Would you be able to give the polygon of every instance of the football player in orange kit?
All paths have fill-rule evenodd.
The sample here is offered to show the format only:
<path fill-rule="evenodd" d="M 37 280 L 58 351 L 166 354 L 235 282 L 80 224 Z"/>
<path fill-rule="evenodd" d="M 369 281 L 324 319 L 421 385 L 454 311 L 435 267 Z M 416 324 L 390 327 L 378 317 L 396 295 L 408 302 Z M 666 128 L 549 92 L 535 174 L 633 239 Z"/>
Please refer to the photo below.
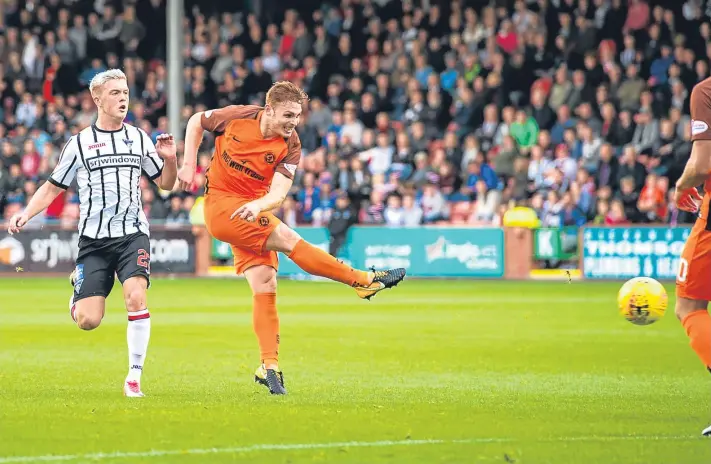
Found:
<path fill-rule="evenodd" d="M 690 340 L 690 345 L 706 368 L 711 372 L 711 317 L 708 311 L 708 304 L 711 299 L 711 225 L 710 217 L 711 213 L 711 78 L 707 78 L 693 87 L 690 97 L 691 129 L 691 139 L 693 143 L 690 157 L 681 176 L 677 182 L 674 197 L 675 202 L 679 209 L 695 213 L 698 217 L 686 242 L 681 255 L 679 268 L 676 280 L 676 297 L 675 313 L 682 324 Z M 702 435 L 711 436 L 711 425 L 702 431 Z M 700 195 L 696 187 L 703 184 L 704 196 Z"/>
<path fill-rule="evenodd" d="M 371 272 L 353 269 L 322 250 L 308 243 L 270 212 L 281 205 L 290 190 L 301 155 L 301 144 L 296 130 L 302 111 L 302 105 L 308 98 L 304 91 L 291 82 L 276 82 L 266 94 L 266 106 L 236 105 L 195 114 L 190 118 L 186 131 L 184 160 L 178 175 L 180 188 L 187 189 L 192 185 L 196 170 L 197 153 L 205 129 L 216 134 L 215 149 L 206 176 L 204 210 L 206 226 L 213 237 L 232 246 L 236 273 L 245 275 L 253 293 L 253 323 L 260 347 L 262 364 L 255 373 L 255 381 L 267 386 L 272 394 L 286 394 L 283 377 L 278 365 L 279 321 L 276 306 L 278 252 L 284 253 L 306 272 L 331 279 L 353 287 L 360 297 L 369 299 L 381 290 L 396 286 L 405 276 L 405 268 Z"/>

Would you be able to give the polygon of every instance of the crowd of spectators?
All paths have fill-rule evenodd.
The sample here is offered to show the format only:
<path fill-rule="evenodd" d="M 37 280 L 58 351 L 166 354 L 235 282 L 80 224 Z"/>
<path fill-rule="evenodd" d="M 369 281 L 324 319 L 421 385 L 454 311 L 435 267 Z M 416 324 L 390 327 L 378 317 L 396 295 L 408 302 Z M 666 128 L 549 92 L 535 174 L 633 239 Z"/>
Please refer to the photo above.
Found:
<path fill-rule="evenodd" d="M 194 112 L 232 104 L 260 103 L 273 80 L 289 80 L 301 84 L 310 95 L 299 129 L 304 151 L 292 194 L 277 213 L 289 224 L 327 224 L 337 202 L 353 210 L 359 223 L 396 225 L 441 224 L 499 225 L 506 210 L 517 204 L 533 207 L 544 226 L 646 222 L 680 223 L 694 219 L 675 209 L 670 192 L 690 153 L 689 95 L 694 84 L 709 77 L 711 54 L 711 6 L 700 0 L 677 4 L 639 0 L 520 0 L 512 1 L 360 0 L 287 2 L 254 0 L 247 2 L 189 2 L 183 26 L 184 90 L 183 127 Z M 154 136 L 169 130 L 166 115 L 167 87 L 165 1 L 11 0 L 0 3 L 0 211 L 6 217 L 21 208 L 51 170 L 66 139 L 94 121 L 96 112 L 87 89 L 88 80 L 103 69 L 119 67 L 127 74 L 132 100 L 128 121 Z M 201 151 L 197 181 L 189 195 L 162 192 L 143 178 L 143 205 L 150 220 L 178 224 L 189 223 L 188 211 L 202 193 L 212 142 L 207 136 Z M 77 194 L 71 189 L 51 206 L 47 217 L 69 223 L 78 219 Z"/>

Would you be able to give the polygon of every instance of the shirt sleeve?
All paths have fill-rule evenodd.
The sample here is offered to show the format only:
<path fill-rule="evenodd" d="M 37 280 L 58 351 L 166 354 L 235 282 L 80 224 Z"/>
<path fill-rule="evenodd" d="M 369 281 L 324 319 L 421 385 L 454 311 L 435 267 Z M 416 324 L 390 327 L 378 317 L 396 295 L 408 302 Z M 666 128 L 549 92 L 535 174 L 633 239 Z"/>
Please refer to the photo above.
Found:
<path fill-rule="evenodd" d="M 66 143 L 63 148 L 56 166 L 48 179 L 50 183 L 58 187 L 66 190 L 74 179 L 77 171 L 82 162 L 80 159 L 76 136 L 72 136 Z"/>
<path fill-rule="evenodd" d="M 301 156 L 301 144 L 300 139 L 296 131 L 294 131 L 287 141 L 287 154 L 276 167 L 276 171 L 293 180 L 295 175 L 296 170 L 300 162 Z"/>
<path fill-rule="evenodd" d="M 140 132 L 143 142 L 144 151 L 142 154 L 142 171 L 153 181 L 159 177 L 162 173 L 164 162 L 157 154 L 155 145 L 148 135 L 141 130 Z"/>
<path fill-rule="evenodd" d="M 693 88 L 690 99 L 691 127 L 691 141 L 702 140 L 711 140 L 711 130 L 708 129 L 711 122 L 711 87 L 708 82 L 702 82 Z"/>
<path fill-rule="evenodd" d="M 231 105 L 226 107 L 217 109 L 210 110 L 203 112 L 200 119 L 202 128 L 207 131 L 219 134 L 223 133 L 226 129 L 227 125 L 233 120 L 238 119 L 255 119 L 262 107 L 251 105 Z"/>

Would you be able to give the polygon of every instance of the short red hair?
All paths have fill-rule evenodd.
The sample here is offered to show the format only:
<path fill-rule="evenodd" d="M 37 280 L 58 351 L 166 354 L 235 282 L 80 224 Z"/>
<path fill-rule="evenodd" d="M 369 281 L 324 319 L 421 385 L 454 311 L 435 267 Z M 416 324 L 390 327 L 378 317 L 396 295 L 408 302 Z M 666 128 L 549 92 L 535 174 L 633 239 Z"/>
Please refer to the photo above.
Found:
<path fill-rule="evenodd" d="M 273 107 L 281 103 L 290 102 L 294 102 L 300 105 L 309 100 L 309 98 L 305 91 L 295 84 L 288 81 L 280 81 L 273 84 L 266 95 L 266 104 Z"/>

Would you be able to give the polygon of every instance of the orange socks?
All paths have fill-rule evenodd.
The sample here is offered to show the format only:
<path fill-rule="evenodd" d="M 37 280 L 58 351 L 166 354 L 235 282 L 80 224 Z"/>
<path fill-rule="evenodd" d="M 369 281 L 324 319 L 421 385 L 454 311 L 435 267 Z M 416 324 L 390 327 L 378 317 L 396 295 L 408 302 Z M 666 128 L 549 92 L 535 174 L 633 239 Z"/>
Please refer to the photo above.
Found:
<path fill-rule="evenodd" d="M 708 311 L 704 310 L 698 310 L 690 313 L 682 319 L 682 324 L 685 329 L 687 334 L 690 339 L 690 345 L 707 368 L 711 368 L 711 317 Z"/>
<path fill-rule="evenodd" d="M 371 282 L 367 271 L 356 270 L 339 261 L 334 257 L 319 248 L 314 246 L 303 240 L 300 240 L 289 255 L 289 258 L 293 260 L 300 268 L 310 274 L 328 278 L 350 286 L 368 286 Z"/>
<path fill-rule="evenodd" d="M 253 324 L 255 333 L 257 336 L 260 347 L 262 363 L 268 368 L 276 368 L 278 364 L 279 322 L 276 305 L 276 293 L 262 293 L 253 295 Z"/>

